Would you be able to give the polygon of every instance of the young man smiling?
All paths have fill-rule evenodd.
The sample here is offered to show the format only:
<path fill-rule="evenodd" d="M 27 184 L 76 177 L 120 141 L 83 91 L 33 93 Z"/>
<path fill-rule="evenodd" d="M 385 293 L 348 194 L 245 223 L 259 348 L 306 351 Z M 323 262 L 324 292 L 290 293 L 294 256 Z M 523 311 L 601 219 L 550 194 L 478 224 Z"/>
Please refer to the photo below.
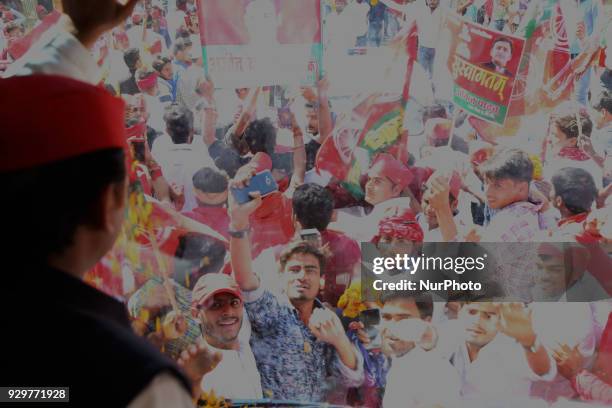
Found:
<path fill-rule="evenodd" d="M 511 400 L 529 398 L 531 382 L 536 380 L 551 381 L 557 373 L 554 361 L 547 350 L 541 343 L 532 323 L 531 311 L 521 303 L 476 302 L 463 305 L 458 314 L 457 326 L 448 326 L 448 333 L 440 327 L 438 348 L 457 370 L 461 384 L 461 396 L 467 398 L 491 399 L 497 401 L 507 399 Z M 463 329 L 463 335 L 456 338 L 457 328 Z"/>
<path fill-rule="evenodd" d="M 302 241 L 291 244 L 281 253 L 280 262 L 281 277 L 285 292 L 284 296 L 276 296 L 260 285 L 260 280 L 252 269 L 251 252 L 248 234 L 249 226 L 249 217 L 262 203 L 261 196 L 255 195 L 252 201 L 242 205 L 237 205 L 230 194 L 230 248 L 232 268 L 245 300 L 245 306 L 252 328 L 251 344 L 262 380 L 262 386 L 265 397 L 311 401 L 325 401 L 327 392 L 330 387 L 330 377 L 340 381 L 346 386 L 354 387 L 361 385 L 363 378 L 363 360 L 348 338 L 338 317 L 330 310 L 325 308 L 316 297 L 320 289 L 320 281 L 325 265 L 325 254 L 311 244 Z M 245 180 L 234 180 L 236 187 L 249 181 Z"/>
<path fill-rule="evenodd" d="M 244 306 L 240 290 L 234 279 L 228 275 L 220 273 L 211 273 L 200 278 L 193 289 L 192 296 L 192 315 L 199 321 L 204 341 L 212 351 L 219 353 L 221 358 L 219 364 L 209 373 L 195 373 L 194 383 L 199 383 L 202 390 L 209 393 L 213 390 L 217 395 L 221 395 L 226 398 L 262 398 L 260 377 L 249 342 L 250 332 L 248 321 L 244 322 Z M 184 352 L 180 361 L 183 366 L 189 361 L 194 360 L 196 356 L 189 356 L 188 352 Z"/>

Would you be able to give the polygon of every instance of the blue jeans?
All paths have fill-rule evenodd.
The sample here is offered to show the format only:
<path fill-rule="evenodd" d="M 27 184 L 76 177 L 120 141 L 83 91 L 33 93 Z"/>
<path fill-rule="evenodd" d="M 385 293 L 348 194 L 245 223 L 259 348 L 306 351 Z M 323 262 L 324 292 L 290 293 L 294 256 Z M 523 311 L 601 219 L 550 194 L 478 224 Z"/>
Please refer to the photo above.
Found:
<path fill-rule="evenodd" d="M 368 35 L 367 33 L 368 41 L 368 46 L 373 47 L 380 47 L 382 39 L 382 35 L 383 23 L 381 22 L 370 22 L 368 28 Z"/>
<path fill-rule="evenodd" d="M 432 79 L 433 73 L 433 67 L 435 55 L 435 48 L 431 48 L 419 46 L 417 59 L 419 63 L 425 70 L 428 74 L 429 78 Z"/>
<path fill-rule="evenodd" d="M 582 105 L 586 106 L 588 102 L 588 98 L 592 68 L 590 66 L 581 77 L 579 80 L 577 85 L 578 87 L 576 94 L 577 102 Z"/>

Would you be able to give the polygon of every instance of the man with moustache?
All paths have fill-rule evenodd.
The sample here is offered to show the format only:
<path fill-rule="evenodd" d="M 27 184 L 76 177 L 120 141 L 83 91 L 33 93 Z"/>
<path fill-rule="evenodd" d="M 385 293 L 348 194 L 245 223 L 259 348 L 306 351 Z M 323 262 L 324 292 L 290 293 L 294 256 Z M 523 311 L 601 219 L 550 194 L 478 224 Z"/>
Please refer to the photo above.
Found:
<path fill-rule="evenodd" d="M 513 73 L 508 70 L 507 67 L 508 62 L 512 59 L 513 45 L 510 39 L 503 37 L 499 37 L 493 42 L 490 53 L 491 60 L 482 64 L 482 67 L 493 70 L 496 72 L 509 77 L 514 77 Z"/>
<path fill-rule="evenodd" d="M 332 379 L 348 387 L 359 387 L 363 380 L 363 359 L 347 337 L 340 320 L 333 311 L 325 308 L 316 297 L 320 289 L 320 282 L 325 266 L 326 257 L 322 251 L 308 242 L 300 241 L 290 244 L 280 256 L 280 277 L 286 292 L 278 297 L 260 284 L 260 279 L 252 269 L 251 248 L 249 237 L 249 217 L 262 203 L 262 197 L 255 193 L 251 202 L 237 206 L 230 193 L 230 248 L 232 268 L 245 300 L 245 306 L 252 328 L 251 343 L 261 377 L 264 396 L 272 398 L 320 402 L 326 400 L 328 391 L 334 387 Z M 234 180 L 234 186 L 239 187 L 249 182 L 245 180 Z"/>
<path fill-rule="evenodd" d="M 461 396 L 465 398 L 497 401 L 504 400 L 529 399 L 532 381 L 550 381 L 556 376 L 557 370 L 554 361 L 534 330 L 530 310 L 521 303 L 470 302 L 462 306 L 458 314 L 458 320 L 445 328 L 440 327 L 437 349 L 448 359 L 458 372 L 461 385 Z M 463 335 L 457 336 L 462 331 Z"/>
<path fill-rule="evenodd" d="M 459 397 L 459 381 L 449 361 L 444 359 L 441 354 L 431 350 L 436 344 L 436 335 L 430 323 L 433 314 L 434 304 L 431 294 L 423 292 L 407 292 L 397 291 L 387 293 L 383 298 L 384 305 L 381 311 L 381 350 L 392 362 L 386 379 L 387 383 L 383 403 L 384 407 L 428 406 L 438 404 L 448 406 Z"/>
<path fill-rule="evenodd" d="M 215 394 L 228 398 L 253 399 L 261 399 L 262 395 L 260 377 L 249 342 L 250 332 L 247 322 L 243 322 L 244 308 L 242 295 L 238 286 L 231 276 L 220 273 L 211 273 L 201 277 L 196 284 L 192 293 L 192 314 L 200 323 L 203 340 L 210 350 L 219 354 L 221 359 L 217 366 L 209 373 L 203 373 L 195 371 L 190 372 L 195 383 L 199 383 L 202 391 L 209 393 L 214 390 Z M 187 367 L 196 357 L 187 350 L 182 353 L 180 364 Z"/>

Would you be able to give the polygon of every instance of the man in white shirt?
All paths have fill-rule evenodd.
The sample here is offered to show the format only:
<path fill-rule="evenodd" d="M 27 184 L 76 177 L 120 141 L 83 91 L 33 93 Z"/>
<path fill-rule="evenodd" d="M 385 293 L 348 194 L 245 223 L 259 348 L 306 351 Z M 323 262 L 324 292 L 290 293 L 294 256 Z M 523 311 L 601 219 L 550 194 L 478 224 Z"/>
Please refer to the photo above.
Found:
<path fill-rule="evenodd" d="M 126 33 L 129 39 L 130 46 L 144 50 L 148 50 L 152 56 L 163 55 L 168 55 L 168 51 L 165 40 L 162 36 L 148 27 L 145 34 L 143 27 L 143 23 L 148 17 L 147 13 L 142 9 L 138 12 L 132 14 L 132 27 L 127 30 Z M 143 34 L 144 36 L 144 42 L 143 39 Z"/>
<path fill-rule="evenodd" d="M 170 137 L 163 135 L 155 140 L 152 151 L 153 157 L 162 168 L 165 177 L 174 191 L 175 195 L 184 195 L 184 204 L 180 210 L 185 211 L 190 211 L 197 206 L 192 178 L 198 170 L 204 167 L 217 168 L 208 151 L 207 146 L 202 142 L 194 141 L 194 115 L 189 109 L 177 104 L 172 104 L 163 116 L 166 123 L 166 130 Z"/>
<path fill-rule="evenodd" d="M 210 372 L 199 378 L 194 378 L 194 383 L 199 383 L 202 390 L 208 393 L 212 391 L 217 395 L 233 399 L 257 399 L 262 398 L 261 383 L 254 356 L 249 345 L 250 331 L 248 320 L 243 322 L 244 310 L 242 297 L 239 287 L 231 276 L 219 273 L 205 274 L 200 278 L 193 289 L 192 302 L 192 313 L 200 322 L 204 340 L 212 351 L 220 353 L 221 359 L 218 365 Z"/>
<path fill-rule="evenodd" d="M 403 13 L 409 18 L 404 25 L 414 20 L 418 21 L 418 36 L 419 42 L 418 61 L 432 79 L 436 48 L 441 30 L 441 26 L 444 15 L 444 8 L 440 6 L 440 0 L 417 0 L 411 3 L 403 4 L 399 4 L 393 0 L 381 0 L 381 2 L 393 9 Z"/>
<path fill-rule="evenodd" d="M 459 397 L 459 379 L 449 361 L 436 351 L 429 351 L 435 343 L 435 336 L 430 324 L 433 311 L 433 301 L 431 295 L 397 291 L 386 296 L 381 314 L 382 352 L 392 358 L 391 368 L 388 374 L 383 404 L 384 408 L 423 406 L 451 406 Z"/>
<path fill-rule="evenodd" d="M 551 381 L 556 375 L 556 365 L 546 349 L 540 342 L 532 324 L 531 313 L 522 303 L 503 303 L 482 302 L 478 303 L 467 303 L 460 309 L 456 325 L 451 325 L 448 332 L 441 328 L 438 348 L 450 361 L 457 371 L 461 382 L 461 395 L 465 398 L 500 401 L 529 398 L 531 382 L 536 380 Z"/>

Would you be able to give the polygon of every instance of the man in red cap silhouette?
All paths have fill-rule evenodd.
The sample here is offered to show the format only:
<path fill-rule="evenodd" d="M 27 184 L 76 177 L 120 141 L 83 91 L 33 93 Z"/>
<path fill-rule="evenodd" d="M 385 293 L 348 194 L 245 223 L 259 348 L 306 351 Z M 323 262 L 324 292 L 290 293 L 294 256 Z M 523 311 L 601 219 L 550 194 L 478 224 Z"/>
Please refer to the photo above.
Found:
<path fill-rule="evenodd" d="M 69 387 L 68 397 L 73 406 L 192 407 L 189 382 L 174 364 L 132 332 L 125 305 L 85 284 L 81 279 L 113 245 L 123 223 L 127 190 L 125 159 L 126 135 L 124 127 L 124 103 L 104 90 L 73 78 L 95 83 L 87 67 L 95 65 L 87 51 L 100 35 L 125 19 L 131 12 L 137 0 L 121 5 L 114 0 L 63 0 L 63 8 L 73 21 L 74 33 L 64 32 L 42 39 L 42 43 L 34 46 L 40 53 L 26 55 L 11 74 L 34 74 L 0 79 L 0 178 L 5 194 L 1 209 L 8 219 L 4 229 L 12 236 L 6 252 L 5 263 L 9 261 L 2 287 L 11 289 L 0 300 L 3 310 L 14 310 L 17 305 L 20 312 L 3 314 L 1 325 L 13 332 L 4 339 L 9 351 L 0 357 L 0 385 Z"/>

